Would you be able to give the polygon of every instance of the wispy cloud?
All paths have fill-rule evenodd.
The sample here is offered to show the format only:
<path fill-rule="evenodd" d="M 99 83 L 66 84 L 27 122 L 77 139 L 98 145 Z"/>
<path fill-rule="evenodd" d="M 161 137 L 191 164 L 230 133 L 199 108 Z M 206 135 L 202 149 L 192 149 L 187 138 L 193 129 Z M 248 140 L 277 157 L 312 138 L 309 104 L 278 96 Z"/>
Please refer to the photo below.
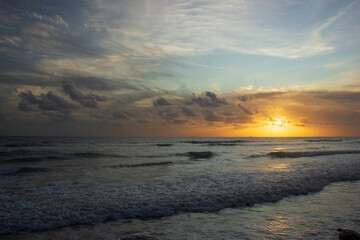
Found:
<path fill-rule="evenodd" d="M 45 16 L 35 12 L 29 13 L 28 11 L 28 15 L 36 19 L 48 21 L 48 22 L 56 24 L 66 26 L 64 27 L 69 27 L 68 23 L 60 16 L 59 15 L 55 15 L 54 17 Z"/>
<path fill-rule="evenodd" d="M 336 46 L 321 36 L 323 31 L 328 28 L 336 21 L 340 19 L 356 2 L 351 3 L 342 9 L 333 16 L 329 17 L 322 22 L 315 22 L 302 29 L 294 29 L 285 25 L 281 28 L 275 24 L 271 26 L 271 21 L 286 21 L 279 9 L 284 7 L 274 2 L 270 3 L 262 1 L 255 3 L 244 1 L 222 1 L 200 2 L 192 1 L 188 2 L 182 1 L 176 3 L 166 2 L 138 2 L 136 7 L 132 4 L 126 5 L 121 2 L 111 4 L 101 1 L 97 1 L 97 6 L 102 10 L 95 18 L 108 23 L 102 26 L 111 33 L 111 41 L 120 43 L 135 49 L 141 44 L 145 44 L 165 54 L 181 56 L 220 49 L 247 54 L 265 55 L 288 58 L 301 58 L 319 54 L 333 50 Z M 304 4 L 300 5 L 301 11 L 308 11 L 312 9 L 312 4 Z M 270 7 L 272 11 L 265 12 L 260 6 Z M 289 4 L 290 9 L 300 7 Z M 294 17 L 301 21 L 302 15 Z M 123 16 L 127 17 L 125 22 Z M 128 22 L 130 17 L 132 21 Z"/>

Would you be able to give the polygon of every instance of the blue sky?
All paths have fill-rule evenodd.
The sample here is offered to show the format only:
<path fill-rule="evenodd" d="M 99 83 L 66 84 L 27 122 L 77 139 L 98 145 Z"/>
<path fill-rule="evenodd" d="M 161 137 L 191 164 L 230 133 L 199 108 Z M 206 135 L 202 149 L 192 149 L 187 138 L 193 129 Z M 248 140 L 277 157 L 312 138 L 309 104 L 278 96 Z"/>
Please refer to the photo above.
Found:
<path fill-rule="evenodd" d="M 348 102 L 349 94 L 355 102 L 360 88 L 360 46 L 360 1 L 313 0 L 305 1 L 282 0 L 276 1 L 263 0 L 253 1 L 107 1 L 103 0 L 83 1 L 36 1 L 15 0 L 0 2 L 0 86 L 0 119 L 8 128 L 1 135 L 44 134 L 74 133 L 78 135 L 107 135 L 115 132 L 119 135 L 156 135 L 162 131 L 176 136 L 179 125 L 188 130 L 210 128 L 215 132 L 224 128 L 245 129 L 254 127 L 274 117 L 267 109 L 281 108 L 289 123 L 300 126 L 299 122 L 335 126 L 330 130 L 334 134 L 347 134 L 355 131 L 343 129 L 344 121 L 325 121 L 324 117 L 335 119 L 324 107 L 325 102 L 315 101 L 316 109 L 324 114 L 309 116 L 310 112 L 303 112 L 300 117 L 295 114 L 294 106 L 301 106 L 300 97 L 318 93 L 317 99 L 323 99 L 324 94 L 334 93 L 331 113 L 336 114 L 337 106 L 342 106 L 344 113 L 352 116 L 352 125 L 360 135 L 358 120 L 359 108 Z M 241 96 L 284 91 L 283 99 L 278 99 L 278 106 L 271 106 L 253 97 L 251 102 L 241 102 Z M 207 92 L 215 93 L 218 99 L 226 99 L 226 104 L 201 107 L 196 98 L 214 101 Z M 166 99 L 170 105 L 155 106 L 153 102 L 161 98 Z M 183 107 L 199 113 L 191 117 L 183 112 Z M 293 102 L 292 108 L 286 107 L 284 101 Z M 39 132 L 37 125 L 47 126 L 45 130 Z M 246 114 L 244 107 L 251 109 L 251 114 Z"/>

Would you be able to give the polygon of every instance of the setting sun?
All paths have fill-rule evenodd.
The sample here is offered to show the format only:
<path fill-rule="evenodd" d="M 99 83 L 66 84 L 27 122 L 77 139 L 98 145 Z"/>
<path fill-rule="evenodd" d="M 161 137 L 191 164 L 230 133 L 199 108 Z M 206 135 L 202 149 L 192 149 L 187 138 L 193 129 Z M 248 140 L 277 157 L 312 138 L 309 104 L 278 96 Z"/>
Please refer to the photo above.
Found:
<path fill-rule="evenodd" d="M 276 126 L 283 127 L 283 123 L 284 124 L 282 120 L 280 119 L 275 119 L 275 120 L 272 124 L 272 126 Z"/>

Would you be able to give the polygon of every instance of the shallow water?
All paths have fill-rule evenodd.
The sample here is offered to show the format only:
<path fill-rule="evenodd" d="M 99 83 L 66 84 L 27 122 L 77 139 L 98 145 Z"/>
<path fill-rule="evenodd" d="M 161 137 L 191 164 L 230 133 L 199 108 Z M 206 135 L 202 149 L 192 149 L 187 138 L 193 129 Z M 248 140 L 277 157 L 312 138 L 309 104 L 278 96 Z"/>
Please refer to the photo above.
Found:
<path fill-rule="evenodd" d="M 104 238 L 114 238 L 143 236 L 161 239 L 242 239 L 317 239 L 334 239 L 334 228 L 341 227 L 359 229 L 359 182 L 347 182 L 360 179 L 360 138 L 354 138 L 6 138 L 2 137 L 0 145 L 0 234 L 7 238 L 75 238 L 87 238 L 97 236 Z M 209 152 L 213 153 L 203 158 L 194 157 L 188 152 Z M 23 233 L 48 229 L 52 231 Z"/>

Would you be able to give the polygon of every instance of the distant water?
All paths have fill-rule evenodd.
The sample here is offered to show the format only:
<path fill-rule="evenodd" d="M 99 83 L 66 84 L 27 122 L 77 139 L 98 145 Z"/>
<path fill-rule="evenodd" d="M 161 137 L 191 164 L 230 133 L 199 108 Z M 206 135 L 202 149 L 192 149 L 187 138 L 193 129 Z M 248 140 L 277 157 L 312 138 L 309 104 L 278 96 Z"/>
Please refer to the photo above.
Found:
<path fill-rule="evenodd" d="M 31 137 L 0 137 L 0 237 L 7 239 L 74 239 L 253 239 L 336 239 L 335 228 L 340 227 L 360 230 L 360 138 L 139 138 Z"/>

